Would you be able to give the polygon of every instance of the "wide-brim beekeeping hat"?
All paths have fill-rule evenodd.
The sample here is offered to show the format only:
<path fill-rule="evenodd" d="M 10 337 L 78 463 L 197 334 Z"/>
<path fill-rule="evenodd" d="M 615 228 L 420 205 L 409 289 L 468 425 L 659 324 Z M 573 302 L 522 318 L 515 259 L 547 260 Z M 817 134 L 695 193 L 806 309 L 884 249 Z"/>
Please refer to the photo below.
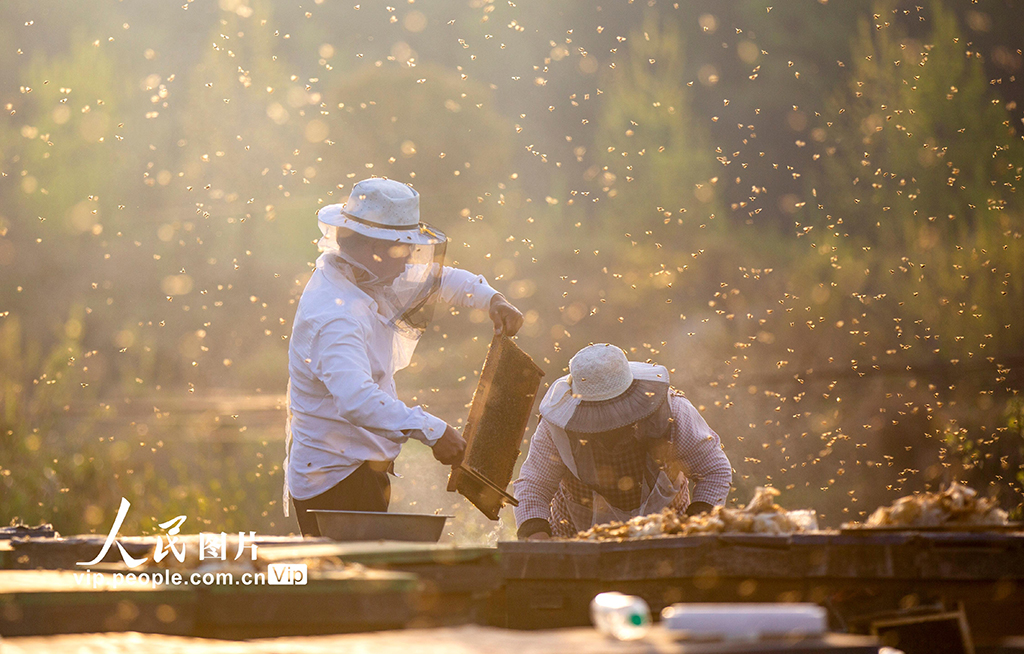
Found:
<path fill-rule="evenodd" d="M 359 182 L 354 185 L 346 202 L 322 207 L 317 214 L 321 229 L 326 237 L 340 227 L 346 228 L 371 238 L 423 245 L 435 245 L 446 241 L 446 237 L 440 230 L 420 221 L 419 195 L 416 190 L 400 182 L 383 178 L 371 178 Z M 321 249 L 330 249 L 330 243 L 321 243 Z"/>
<path fill-rule="evenodd" d="M 549 422 L 569 432 L 592 433 L 608 431 L 634 423 L 650 416 L 666 401 L 669 387 L 669 373 L 665 367 L 655 364 L 629 361 L 622 349 L 613 345 L 601 343 L 582 348 L 569 362 L 569 374 L 560 378 L 551 385 L 541 402 L 540 413 Z"/>

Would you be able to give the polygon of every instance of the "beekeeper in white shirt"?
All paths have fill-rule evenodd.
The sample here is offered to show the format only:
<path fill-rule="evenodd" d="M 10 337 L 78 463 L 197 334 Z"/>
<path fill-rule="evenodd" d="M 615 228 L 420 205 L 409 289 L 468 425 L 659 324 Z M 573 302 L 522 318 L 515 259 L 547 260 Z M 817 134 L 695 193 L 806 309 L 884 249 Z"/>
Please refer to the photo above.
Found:
<path fill-rule="evenodd" d="M 387 511 L 390 495 L 389 471 L 404 442 L 411 437 L 431 447 L 435 458 L 446 466 L 460 463 L 466 442 L 449 424 L 418 407 L 409 407 L 397 398 L 393 374 L 408 365 L 417 342 L 428 323 L 437 302 L 488 311 L 496 332 L 514 336 L 523 323 L 522 314 L 480 276 L 444 265 L 446 236 L 439 230 L 419 221 L 419 194 L 407 184 L 374 177 L 355 184 L 346 203 L 321 207 L 317 218 L 323 237 L 318 244 L 322 253 L 298 303 L 289 350 L 289 410 L 286 441 L 284 514 L 292 501 L 303 536 L 320 536 L 313 509 Z"/>

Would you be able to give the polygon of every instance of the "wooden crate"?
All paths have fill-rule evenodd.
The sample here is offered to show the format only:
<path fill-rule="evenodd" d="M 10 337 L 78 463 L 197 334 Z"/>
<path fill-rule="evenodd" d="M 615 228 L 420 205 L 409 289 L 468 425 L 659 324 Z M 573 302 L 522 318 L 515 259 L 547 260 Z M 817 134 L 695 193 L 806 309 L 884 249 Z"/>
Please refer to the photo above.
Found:
<path fill-rule="evenodd" d="M 907 654 L 975 654 L 965 614 L 962 609 L 954 612 L 939 612 L 916 616 L 896 617 L 874 620 L 871 624 L 871 634 L 877 636 L 883 645 L 901 650 Z"/>
<path fill-rule="evenodd" d="M 294 547 L 284 546 L 267 546 L 261 550 L 261 557 L 268 562 L 286 561 L 308 556 L 339 559 L 346 563 L 355 563 L 377 570 L 411 573 L 417 577 L 419 583 L 410 624 L 418 627 L 466 624 L 498 624 L 504 619 L 504 610 L 501 571 L 495 546 L 462 547 L 448 544 L 375 541 L 325 544 Z"/>
<path fill-rule="evenodd" d="M 833 628 L 868 632 L 870 625 L 859 617 L 897 609 L 904 602 L 954 607 L 962 601 L 976 646 L 994 646 L 1003 638 L 1024 633 L 1024 534 L 985 533 L 898 533 L 851 535 L 832 532 L 777 536 L 738 534 L 671 537 L 617 542 L 551 541 L 500 542 L 498 546 L 505 584 L 507 626 L 533 629 L 588 625 L 588 601 L 599 592 L 615 590 L 642 596 L 655 612 L 674 602 L 815 602 L 829 609 Z"/>

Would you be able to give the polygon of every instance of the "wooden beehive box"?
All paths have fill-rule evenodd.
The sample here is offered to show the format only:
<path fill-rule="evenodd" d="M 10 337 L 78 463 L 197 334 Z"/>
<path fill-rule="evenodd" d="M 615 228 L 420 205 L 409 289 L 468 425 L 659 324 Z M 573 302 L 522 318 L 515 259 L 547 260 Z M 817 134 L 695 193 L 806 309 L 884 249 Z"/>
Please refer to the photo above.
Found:
<path fill-rule="evenodd" d="M 467 444 L 465 456 L 461 466 L 454 467 L 449 479 L 448 490 L 459 492 L 492 520 L 497 520 L 499 511 L 506 502 L 517 503 L 505 490 L 510 482 L 523 438 L 544 372 L 512 340 L 497 334 L 491 343 L 472 402 L 466 427 L 463 434 Z"/>

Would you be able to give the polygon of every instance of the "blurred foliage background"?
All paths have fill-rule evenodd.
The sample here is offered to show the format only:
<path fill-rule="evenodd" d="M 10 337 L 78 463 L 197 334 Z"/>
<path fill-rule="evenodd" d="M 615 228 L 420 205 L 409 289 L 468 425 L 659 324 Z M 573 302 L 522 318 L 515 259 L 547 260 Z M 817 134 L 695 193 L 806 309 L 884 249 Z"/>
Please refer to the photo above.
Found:
<path fill-rule="evenodd" d="M 527 314 L 519 342 L 555 380 L 580 346 L 613 341 L 637 359 L 661 362 L 721 436 L 736 471 L 731 502 L 745 502 L 755 485 L 775 485 L 788 508 L 816 507 L 824 525 L 854 520 L 900 496 L 960 479 L 1019 511 L 1024 457 L 1022 227 L 1022 51 L 1024 28 L 1013 0 L 833 1 L 760 2 L 408 0 L 395 6 L 327 1 L 184 0 L 180 3 L 15 1 L 0 7 L 0 519 L 53 523 L 62 533 L 107 532 L 121 495 L 133 502 L 123 533 L 151 533 L 157 523 L 184 513 L 192 530 L 292 533 L 297 526 L 280 515 L 283 404 L 290 321 L 316 255 L 316 208 L 343 200 L 354 182 L 374 174 L 410 182 L 422 193 L 422 217 L 450 234 L 449 262 L 483 274 Z M 403 397 L 458 425 L 465 417 L 491 332 L 486 314 L 453 310 L 439 318 L 398 382 Z M 422 446 L 410 442 L 400 460 L 394 509 L 455 512 L 451 539 L 478 540 L 511 536 L 511 511 L 495 526 L 445 490 L 446 472 Z"/>

